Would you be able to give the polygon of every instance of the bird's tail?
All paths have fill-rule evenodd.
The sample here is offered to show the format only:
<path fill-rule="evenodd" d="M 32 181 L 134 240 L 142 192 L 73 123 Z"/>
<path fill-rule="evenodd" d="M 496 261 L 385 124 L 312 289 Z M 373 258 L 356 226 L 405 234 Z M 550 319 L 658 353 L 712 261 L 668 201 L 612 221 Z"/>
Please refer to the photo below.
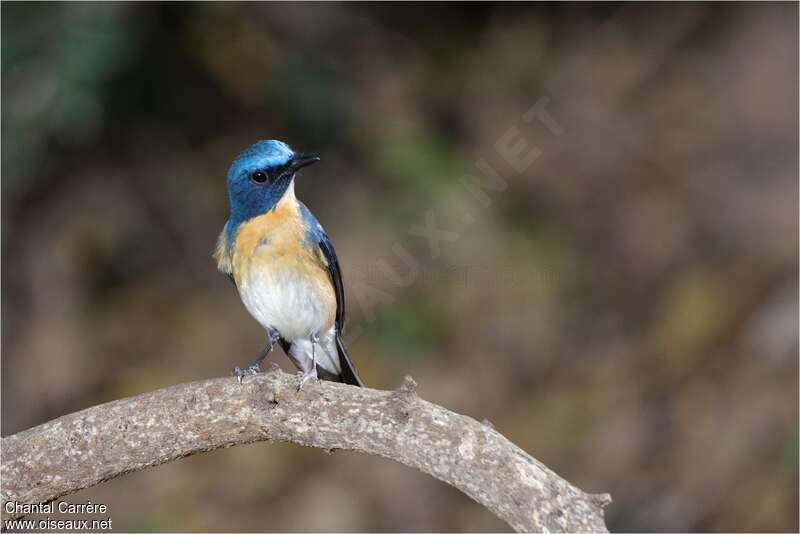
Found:
<path fill-rule="evenodd" d="M 317 374 L 320 379 L 335 382 L 340 382 L 361 387 L 364 386 L 347 351 L 340 333 L 336 332 L 332 329 L 330 333 L 330 337 L 317 347 Z M 281 339 L 280 343 L 286 353 L 298 369 L 303 370 L 306 362 L 310 362 L 312 355 L 312 346 L 308 340 L 302 340 L 291 343 Z"/>
<path fill-rule="evenodd" d="M 336 345 L 341 369 L 341 373 L 339 377 L 341 382 L 361 387 L 365 387 L 348 353 L 340 332 L 336 331 Z"/>

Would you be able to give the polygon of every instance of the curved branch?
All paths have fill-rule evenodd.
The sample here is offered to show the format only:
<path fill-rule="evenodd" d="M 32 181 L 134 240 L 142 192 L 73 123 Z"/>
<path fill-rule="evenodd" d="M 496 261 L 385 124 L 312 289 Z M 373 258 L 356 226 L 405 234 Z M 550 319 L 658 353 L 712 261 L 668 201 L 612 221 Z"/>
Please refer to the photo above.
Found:
<path fill-rule="evenodd" d="M 423 471 L 461 490 L 519 531 L 606 531 L 602 508 L 611 501 L 608 495 L 589 495 L 577 489 L 487 425 L 418 398 L 409 376 L 397 391 L 382 391 L 328 382 L 310 382 L 298 393 L 296 377 L 275 370 L 248 378 L 240 386 L 234 378 L 221 378 L 184 384 L 100 405 L 60 418 L 2 439 L 2 510 L 4 519 L 22 514 L 6 514 L 5 502 L 43 503 L 124 474 L 178 459 L 192 454 L 255 441 L 290 442 L 325 449 L 347 449 L 388 458 Z"/>

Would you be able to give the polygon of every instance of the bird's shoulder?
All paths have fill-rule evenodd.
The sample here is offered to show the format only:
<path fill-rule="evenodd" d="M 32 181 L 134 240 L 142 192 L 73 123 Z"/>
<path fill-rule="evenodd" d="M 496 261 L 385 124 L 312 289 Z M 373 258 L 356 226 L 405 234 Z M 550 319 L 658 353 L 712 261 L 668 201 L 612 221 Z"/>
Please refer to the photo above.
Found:
<path fill-rule="evenodd" d="M 336 258 L 330 258 L 333 248 L 330 239 L 322 226 L 313 214 L 302 202 L 298 201 L 299 210 L 305 226 L 305 246 L 312 251 L 321 265 L 327 270 L 331 270 L 331 260 Z"/>
<path fill-rule="evenodd" d="M 303 221 L 306 228 L 305 231 L 305 237 L 308 245 L 316 247 L 323 240 L 329 239 L 326 233 L 322 226 L 310 210 L 302 202 L 298 200 L 297 203 L 300 216 Z"/>

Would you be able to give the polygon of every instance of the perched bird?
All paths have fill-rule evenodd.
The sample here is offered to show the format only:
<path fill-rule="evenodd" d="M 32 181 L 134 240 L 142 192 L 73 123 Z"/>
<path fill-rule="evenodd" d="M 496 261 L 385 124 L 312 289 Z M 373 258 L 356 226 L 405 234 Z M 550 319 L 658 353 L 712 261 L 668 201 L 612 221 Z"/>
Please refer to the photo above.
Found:
<path fill-rule="evenodd" d="M 219 270 L 228 275 L 234 283 L 247 310 L 267 331 L 268 339 L 266 347 L 252 365 L 244 369 L 236 367 L 234 373 L 241 383 L 242 377 L 260 372 L 259 365 L 276 344 L 280 343 L 287 355 L 302 373 L 298 390 L 312 377 L 364 386 L 341 339 L 345 316 L 345 298 L 340 269 L 334 248 L 323 228 L 306 206 L 296 198 L 294 188 L 295 175 L 298 170 L 320 160 L 317 156 L 296 154 L 287 144 L 273 139 L 259 142 L 237 155 L 227 174 L 230 215 L 219 237 L 215 257 Z"/>

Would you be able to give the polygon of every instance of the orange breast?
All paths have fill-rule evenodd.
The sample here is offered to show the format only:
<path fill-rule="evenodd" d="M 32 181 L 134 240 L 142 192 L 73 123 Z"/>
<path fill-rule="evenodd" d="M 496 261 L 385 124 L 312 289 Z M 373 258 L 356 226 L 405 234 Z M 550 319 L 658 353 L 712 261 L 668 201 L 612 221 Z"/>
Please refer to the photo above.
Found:
<path fill-rule="evenodd" d="M 266 281 L 274 285 L 276 296 L 282 293 L 286 286 L 301 282 L 303 297 L 314 301 L 314 306 L 322 312 L 324 324 L 320 325 L 321 332 L 333 326 L 336 310 L 336 297 L 325 263 L 317 247 L 309 247 L 305 240 L 307 228 L 300 214 L 298 206 L 294 199 L 287 199 L 278 204 L 274 210 L 243 223 L 237 231 L 231 259 L 232 272 L 240 292 L 253 286 L 253 280 Z"/>

